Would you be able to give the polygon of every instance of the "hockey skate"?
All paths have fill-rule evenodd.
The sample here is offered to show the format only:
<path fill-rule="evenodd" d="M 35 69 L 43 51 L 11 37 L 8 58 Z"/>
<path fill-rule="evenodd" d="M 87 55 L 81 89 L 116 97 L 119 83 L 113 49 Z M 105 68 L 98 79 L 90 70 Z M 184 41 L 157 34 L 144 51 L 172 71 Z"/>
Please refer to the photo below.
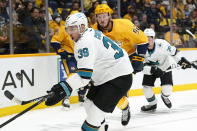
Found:
<path fill-rule="evenodd" d="M 165 105 L 169 108 L 173 107 L 172 106 L 171 102 L 168 97 L 164 97 L 162 94 L 161 97 Z"/>
<path fill-rule="evenodd" d="M 69 98 L 65 97 L 62 102 L 62 106 L 65 108 L 70 108 L 70 105 Z"/>
<path fill-rule="evenodd" d="M 141 107 L 141 111 L 155 111 L 157 107 L 157 104 L 153 105 L 146 105 Z"/>
<path fill-rule="evenodd" d="M 125 126 L 129 123 L 130 117 L 130 108 L 129 105 L 126 109 L 122 110 L 121 124 L 124 126 Z"/>
<path fill-rule="evenodd" d="M 106 124 L 105 119 L 101 122 L 101 126 L 98 131 L 107 131 L 109 126 L 110 125 Z"/>

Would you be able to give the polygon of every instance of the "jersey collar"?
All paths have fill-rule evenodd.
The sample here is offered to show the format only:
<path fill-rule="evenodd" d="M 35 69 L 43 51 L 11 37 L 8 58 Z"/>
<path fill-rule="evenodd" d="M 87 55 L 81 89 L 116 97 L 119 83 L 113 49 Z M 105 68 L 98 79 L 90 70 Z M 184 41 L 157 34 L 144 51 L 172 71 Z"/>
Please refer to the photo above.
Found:
<path fill-rule="evenodd" d="M 153 49 L 148 49 L 148 52 L 151 56 L 153 54 L 155 50 L 155 46 L 156 46 L 154 41 L 154 45 Z"/>

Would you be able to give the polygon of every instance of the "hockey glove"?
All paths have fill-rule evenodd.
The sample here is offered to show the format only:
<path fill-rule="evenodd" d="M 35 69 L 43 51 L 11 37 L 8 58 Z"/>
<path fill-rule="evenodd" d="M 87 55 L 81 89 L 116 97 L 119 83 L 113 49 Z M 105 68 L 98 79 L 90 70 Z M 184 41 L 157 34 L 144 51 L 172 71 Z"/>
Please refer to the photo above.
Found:
<path fill-rule="evenodd" d="M 151 71 L 150 71 L 152 75 L 156 77 L 157 78 L 158 78 L 165 74 L 165 72 L 161 70 L 161 69 L 156 66 L 152 66 L 151 69 Z"/>
<path fill-rule="evenodd" d="M 134 54 L 131 59 L 131 63 L 134 70 L 133 74 L 134 73 L 135 75 L 138 71 L 139 72 L 143 70 L 143 65 L 144 57 L 140 56 L 136 54 Z"/>
<path fill-rule="evenodd" d="M 50 106 L 54 105 L 61 101 L 65 96 L 68 96 L 69 97 L 72 92 L 72 88 L 68 85 L 69 84 L 64 81 L 62 81 L 52 87 L 51 90 L 47 91 L 48 94 L 52 94 L 50 95 L 49 96 L 45 102 L 45 105 Z"/>
<path fill-rule="evenodd" d="M 67 59 L 68 55 L 66 51 L 62 49 L 60 49 L 59 48 L 58 53 L 61 57 L 61 59 Z"/>
<path fill-rule="evenodd" d="M 183 68 L 181 69 L 191 68 L 191 64 L 185 57 L 181 57 L 181 60 L 177 63 Z"/>

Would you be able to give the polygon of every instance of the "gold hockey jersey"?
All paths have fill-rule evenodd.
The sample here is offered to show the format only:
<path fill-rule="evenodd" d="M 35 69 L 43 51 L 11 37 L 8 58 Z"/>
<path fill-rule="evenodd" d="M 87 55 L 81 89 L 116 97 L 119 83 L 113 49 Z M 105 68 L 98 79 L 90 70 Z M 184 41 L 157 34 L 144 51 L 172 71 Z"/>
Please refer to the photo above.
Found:
<path fill-rule="evenodd" d="M 74 44 L 72 40 L 68 34 L 67 34 L 65 30 L 65 26 L 61 26 L 61 27 L 58 33 L 57 33 L 52 37 L 51 42 L 55 42 L 60 44 L 61 45 L 61 49 L 63 49 L 70 53 L 74 53 Z"/>
<path fill-rule="evenodd" d="M 113 19 L 113 24 L 112 31 L 108 32 L 103 32 L 103 34 L 104 34 L 111 39 L 118 42 L 121 46 L 124 50 L 125 49 L 128 54 L 129 55 L 130 55 L 135 52 L 135 45 L 138 45 L 148 43 L 148 39 L 146 35 L 130 21 L 126 19 Z M 93 27 L 94 29 L 98 29 L 99 30 L 98 24 L 96 23 Z"/>

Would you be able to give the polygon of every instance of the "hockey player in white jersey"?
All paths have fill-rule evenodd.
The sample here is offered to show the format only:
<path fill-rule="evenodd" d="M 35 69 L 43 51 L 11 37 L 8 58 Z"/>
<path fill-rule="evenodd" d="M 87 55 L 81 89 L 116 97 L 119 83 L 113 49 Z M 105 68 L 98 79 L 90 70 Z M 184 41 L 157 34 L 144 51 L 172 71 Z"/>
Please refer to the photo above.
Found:
<path fill-rule="evenodd" d="M 152 87 L 154 87 L 155 80 L 160 77 L 162 90 L 161 91 L 161 97 L 163 101 L 168 108 L 172 107 L 171 101 L 170 101 L 169 97 L 172 91 L 173 82 L 172 77 L 172 71 L 167 71 L 168 69 L 173 68 L 179 65 L 184 69 L 192 67 L 191 66 L 189 61 L 188 61 L 183 57 L 181 57 L 179 51 L 175 48 L 177 47 L 172 46 L 166 41 L 162 39 L 155 39 L 155 33 L 153 29 L 145 29 L 144 31 L 145 35 L 147 35 L 149 43 L 148 50 L 146 53 L 144 63 L 144 70 L 143 68 L 144 75 L 142 84 L 143 86 L 143 92 L 149 104 L 149 105 L 142 106 L 141 109 L 143 111 L 148 111 L 155 110 L 157 107 L 157 100 L 152 90 Z"/>
<path fill-rule="evenodd" d="M 66 22 L 66 30 L 74 42 L 74 54 L 77 61 L 77 73 L 75 73 L 65 80 L 55 85 L 47 92 L 53 94 L 46 100 L 45 104 L 49 106 L 57 103 L 66 96 L 71 96 L 72 91 L 85 86 L 89 83 L 91 78 L 93 83 L 89 90 L 87 95 L 87 99 L 84 103 L 84 105 L 87 115 L 86 119 L 81 127 L 82 131 L 101 131 L 103 127 L 101 123 L 105 120 L 105 113 L 112 113 L 118 102 L 125 94 L 130 88 L 132 84 L 132 76 L 131 74 L 133 70 L 128 56 L 126 52 L 110 39 L 104 35 L 101 32 L 88 27 L 87 17 L 82 13 L 77 13 L 67 17 Z"/>

